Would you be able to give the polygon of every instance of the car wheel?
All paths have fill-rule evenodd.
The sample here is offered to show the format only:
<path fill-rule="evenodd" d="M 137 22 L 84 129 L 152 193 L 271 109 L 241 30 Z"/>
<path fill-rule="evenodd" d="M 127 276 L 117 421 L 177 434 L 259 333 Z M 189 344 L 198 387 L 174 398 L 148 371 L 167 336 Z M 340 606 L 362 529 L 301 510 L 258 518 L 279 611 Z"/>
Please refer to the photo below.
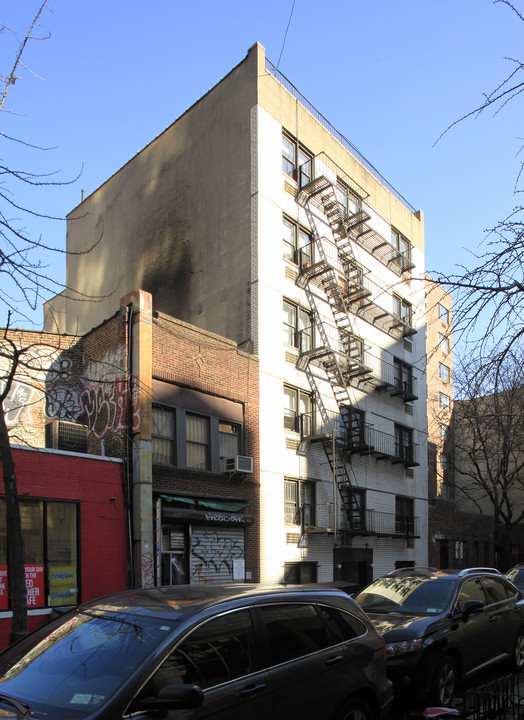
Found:
<path fill-rule="evenodd" d="M 433 678 L 432 687 L 432 692 L 431 701 L 441 706 L 449 706 L 452 702 L 457 688 L 458 680 L 458 674 L 456 662 L 450 655 L 444 655 L 439 661 L 436 667 Z"/>
<path fill-rule="evenodd" d="M 374 716 L 368 704 L 360 698 L 355 698 L 350 700 L 345 704 L 337 715 L 337 720 L 373 720 Z"/>
<path fill-rule="evenodd" d="M 513 655 L 513 664 L 514 668 L 517 672 L 522 670 L 524 667 L 524 631 L 522 628 L 518 633 L 515 641 Z"/>

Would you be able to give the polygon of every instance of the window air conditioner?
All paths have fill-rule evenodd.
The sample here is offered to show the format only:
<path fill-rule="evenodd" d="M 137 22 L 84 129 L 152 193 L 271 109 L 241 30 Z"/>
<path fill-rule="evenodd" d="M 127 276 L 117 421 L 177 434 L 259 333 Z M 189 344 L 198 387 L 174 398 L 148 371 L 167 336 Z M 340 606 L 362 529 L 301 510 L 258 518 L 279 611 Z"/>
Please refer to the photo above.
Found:
<path fill-rule="evenodd" d="M 223 464 L 223 472 L 239 472 L 251 474 L 253 473 L 253 458 L 251 457 L 237 455 L 229 458 L 223 458 L 222 462 Z"/>

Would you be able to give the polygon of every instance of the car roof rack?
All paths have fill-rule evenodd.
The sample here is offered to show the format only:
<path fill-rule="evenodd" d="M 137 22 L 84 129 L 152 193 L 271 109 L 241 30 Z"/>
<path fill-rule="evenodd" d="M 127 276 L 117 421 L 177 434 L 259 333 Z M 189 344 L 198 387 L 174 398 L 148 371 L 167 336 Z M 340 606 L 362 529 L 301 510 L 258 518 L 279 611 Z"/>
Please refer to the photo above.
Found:
<path fill-rule="evenodd" d="M 411 566 L 396 569 L 387 574 L 390 576 L 403 576 L 416 575 L 428 577 L 438 571 L 438 569 L 433 567 Z"/>
<path fill-rule="evenodd" d="M 464 576 L 469 574 L 482 573 L 480 572 L 487 573 L 491 573 L 499 575 L 503 574 L 497 569 L 492 567 L 473 567 L 471 568 L 466 568 L 459 571 L 458 576 Z"/>

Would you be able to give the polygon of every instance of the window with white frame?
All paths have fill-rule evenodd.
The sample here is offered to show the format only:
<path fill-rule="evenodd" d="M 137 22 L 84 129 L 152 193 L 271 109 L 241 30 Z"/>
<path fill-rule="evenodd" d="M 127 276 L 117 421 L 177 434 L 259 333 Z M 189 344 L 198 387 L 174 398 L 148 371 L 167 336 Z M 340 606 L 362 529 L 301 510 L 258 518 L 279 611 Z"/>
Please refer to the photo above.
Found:
<path fill-rule="evenodd" d="M 295 221 L 283 215 L 283 222 L 282 236 L 284 247 L 284 257 L 292 262 L 299 265 L 301 268 L 312 263 L 312 254 L 313 254 L 311 233 L 300 225 Z"/>
<path fill-rule="evenodd" d="M 410 259 L 411 246 L 409 241 L 398 231 L 391 227 L 391 242 L 392 246 L 396 249 L 398 253 L 408 260 Z"/>
<path fill-rule="evenodd" d="M 234 457 L 240 453 L 240 425 L 229 422 L 219 420 L 219 454 L 221 458 L 227 458 Z"/>
<path fill-rule="evenodd" d="M 312 431 L 312 398 L 310 393 L 288 385 L 284 385 L 284 429 L 299 432 L 304 436 L 310 435 Z"/>
<path fill-rule="evenodd" d="M 439 371 L 440 379 L 444 381 L 445 382 L 449 382 L 450 380 L 450 368 L 446 365 L 440 362 L 439 367 Z"/>
<path fill-rule="evenodd" d="M 300 187 L 306 185 L 312 178 L 312 154 L 305 148 L 294 138 L 289 134 L 283 131 L 282 138 L 282 171 L 298 183 Z"/>
<path fill-rule="evenodd" d="M 407 300 L 395 294 L 393 296 L 393 313 L 408 325 L 411 325 L 412 319 L 412 306 Z"/>
<path fill-rule="evenodd" d="M 283 312 L 284 344 L 297 348 L 302 352 L 306 352 L 312 348 L 312 335 L 313 331 L 312 324 L 312 314 L 294 303 L 284 299 L 283 302 Z"/>
<path fill-rule="evenodd" d="M 290 479 L 285 479 L 284 484 L 284 505 L 285 523 L 289 525 L 293 524 L 298 525 L 303 523 L 306 526 L 314 526 L 315 522 L 315 483 L 308 481 L 301 481 Z"/>
<path fill-rule="evenodd" d="M 438 306 L 438 311 L 439 317 L 442 322 L 449 325 L 450 315 L 449 311 L 446 307 L 439 303 Z"/>
<path fill-rule="evenodd" d="M 449 352 L 450 348 L 450 343 L 449 338 L 445 335 L 441 333 L 438 333 L 438 345 L 439 349 L 446 353 Z"/>
<path fill-rule="evenodd" d="M 450 397 L 446 394 L 441 392 L 439 400 L 441 409 L 442 408 L 448 410 L 450 409 Z"/>

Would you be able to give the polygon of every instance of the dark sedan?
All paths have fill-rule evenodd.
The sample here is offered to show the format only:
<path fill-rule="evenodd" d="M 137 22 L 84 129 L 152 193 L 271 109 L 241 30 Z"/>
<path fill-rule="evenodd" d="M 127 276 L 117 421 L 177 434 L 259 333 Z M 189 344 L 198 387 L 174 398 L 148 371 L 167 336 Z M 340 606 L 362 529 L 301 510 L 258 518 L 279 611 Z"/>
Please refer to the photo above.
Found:
<path fill-rule="evenodd" d="M 510 659 L 517 670 L 524 668 L 524 600 L 519 590 L 504 576 L 496 570 L 483 568 L 470 568 L 458 572 L 411 568 L 397 571 L 378 579 L 359 593 L 355 599 L 372 620 L 386 641 L 388 675 L 398 689 L 407 688 L 422 699 L 440 705 L 450 705 L 460 679 L 493 663 Z"/>
<path fill-rule="evenodd" d="M 171 720 L 246 720 L 287 720 L 291 717 L 332 720 L 379 720 L 392 702 L 392 687 L 386 676 L 384 642 L 361 609 L 342 591 L 318 587 L 279 587 L 270 589 L 254 585 L 229 585 L 189 585 L 127 592 L 87 604 L 40 629 L 0 655 L 0 713 L 2 717 L 28 717 L 45 720 L 114 720 L 131 717 L 135 720 L 156 716 Z"/>

